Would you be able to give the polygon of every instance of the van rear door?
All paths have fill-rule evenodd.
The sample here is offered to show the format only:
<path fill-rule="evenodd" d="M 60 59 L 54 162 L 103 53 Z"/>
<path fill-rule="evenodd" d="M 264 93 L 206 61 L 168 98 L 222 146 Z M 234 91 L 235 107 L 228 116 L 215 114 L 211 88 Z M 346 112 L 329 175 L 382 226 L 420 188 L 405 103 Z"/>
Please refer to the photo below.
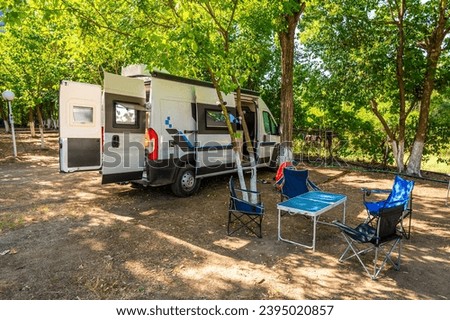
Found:
<path fill-rule="evenodd" d="M 145 88 L 143 80 L 105 73 L 104 78 L 104 108 L 105 112 L 104 133 L 104 147 L 102 177 L 102 183 L 125 182 L 142 179 L 145 162 L 145 150 L 144 145 L 146 122 L 145 95 Z"/>
<path fill-rule="evenodd" d="M 92 170 L 96 170 L 100 169 L 102 164 L 101 123 L 101 105 L 102 91 L 100 86 L 91 84 L 68 81 L 63 80 L 60 85 L 59 102 L 60 107 L 59 112 L 60 136 L 59 140 L 60 144 L 60 172 L 70 172 Z"/>

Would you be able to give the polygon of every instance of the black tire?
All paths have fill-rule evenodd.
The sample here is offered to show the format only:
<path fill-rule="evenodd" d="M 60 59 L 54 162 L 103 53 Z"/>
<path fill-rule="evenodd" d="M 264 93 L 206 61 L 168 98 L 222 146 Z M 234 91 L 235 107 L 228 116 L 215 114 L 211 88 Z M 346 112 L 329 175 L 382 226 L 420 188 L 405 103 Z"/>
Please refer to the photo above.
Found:
<path fill-rule="evenodd" d="M 200 179 L 196 179 L 194 169 L 191 167 L 187 167 L 183 168 L 180 168 L 174 183 L 170 186 L 173 193 L 177 196 L 182 197 L 186 197 L 190 196 L 194 194 L 198 191 L 201 182 Z"/>

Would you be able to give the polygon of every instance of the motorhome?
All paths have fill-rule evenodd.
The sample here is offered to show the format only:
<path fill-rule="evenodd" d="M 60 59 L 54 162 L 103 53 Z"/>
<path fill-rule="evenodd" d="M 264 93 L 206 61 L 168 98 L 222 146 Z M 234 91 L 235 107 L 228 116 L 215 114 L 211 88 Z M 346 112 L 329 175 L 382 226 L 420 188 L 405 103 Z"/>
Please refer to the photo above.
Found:
<path fill-rule="evenodd" d="M 214 86 L 208 82 L 179 77 L 163 72 L 148 72 L 143 66 L 131 66 L 123 69 L 121 76 L 105 72 L 103 86 L 63 80 L 60 85 L 59 109 L 60 135 L 60 172 L 71 172 L 93 170 L 100 170 L 102 177 L 102 184 L 126 182 L 154 187 L 170 185 L 173 192 L 179 196 L 189 196 L 197 191 L 203 178 L 217 175 L 233 173 L 237 170 L 231 140 Z M 257 92 L 242 90 L 242 105 L 249 131 L 257 156 L 257 166 L 267 166 L 276 167 L 277 155 L 280 140 L 276 123 L 269 109 Z M 241 128 L 241 122 L 236 110 L 236 93 L 223 94 L 232 125 L 238 133 Z M 246 166 L 246 148 L 242 145 L 243 162 Z"/>

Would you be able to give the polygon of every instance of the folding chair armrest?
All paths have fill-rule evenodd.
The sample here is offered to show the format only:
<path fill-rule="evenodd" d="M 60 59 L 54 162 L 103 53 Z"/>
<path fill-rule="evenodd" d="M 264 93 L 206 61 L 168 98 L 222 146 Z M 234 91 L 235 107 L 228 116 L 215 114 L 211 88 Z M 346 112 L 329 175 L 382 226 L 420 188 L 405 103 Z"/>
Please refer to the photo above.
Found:
<path fill-rule="evenodd" d="M 339 228 L 342 232 L 343 231 L 351 233 L 354 233 L 355 231 L 354 229 L 347 225 L 343 223 L 338 220 L 334 220 L 333 222 L 332 220 L 332 224 Z"/>
<path fill-rule="evenodd" d="M 354 239 L 357 239 L 361 241 L 366 238 L 366 236 L 354 228 L 351 227 L 337 220 L 336 220 L 331 223 L 333 224 L 339 228 L 342 233 L 347 235 Z"/>
<path fill-rule="evenodd" d="M 310 188 L 314 190 L 312 191 L 321 191 L 321 190 L 316 184 L 311 181 L 312 180 L 307 179 L 307 183 Z"/>
<path fill-rule="evenodd" d="M 252 204 L 249 202 L 242 202 L 244 201 L 237 199 L 242 203 L 247 204 L 257 209 L 258 210 L 244 210 L 237 207 L 232 207 L 234 206 L 229 207 L 229 211 L 239 212 L 248 214 L 257 215 L 264 215 L 265 213 L 265 207 L 263 203 L 256 204 Z"/>
<path fill-rule="evenodd" d="M 373 189 L 361 188 L 361 190 L 363 193 L 363 199 L 364 203 L 366 201 L 366 197 L 370 196 L 372 194 L 387 194 L 391 193 L 392 190 L 384 189 Z"/>
<path fill-rule="evenodd" d="M 383 189 L 373 189 L 361 188 L 361 191 L 366 194 L 369 195 L 372 193 L 389 193 L 393 190 Z"/>
<path fill-rule="evenodd" d="M 258 191 L 247 190 L 245 189 L 235 188 L 236 191 L 245 192 L 256 194 L 260 194 L 260 192 Z"/>
<path fill-rule="evenodd" d="M 274 184 L 280 186 L 284 183 L 284 177 L 283 177 L 278 180 L 276 180 Z"/>
<path fill-rule="evenodd" d="M 264 204 L 262 202 L 254 203 L 241 199 L 237 197 L 230 196 L 230 201 L 231 199 L 230 205 L 230 210 L 234 211 L 245 212 L 253 214 L 264 214 L 265 208 Z M 242 210 L 242 208 L 238 208 L 239 204 L 244 205 L 250 207 L 257 208 L 258 210 L 259 211 L 254 211 Z"/>
<path fill-rule="evenodd" d="M 264 214 L 265 212 L 265 208 L 264 203 L 260 202 L 262 203 L 257 203 L 259 204 L 255 205 L 256 206 L 261 210 L 261 214 Z"/>
<path fill-rule="evenodd" d="M 331 223 L 335 225 L 336 225 L 343 233 L 351 237 L 351 238 L 363 243 L 366 243 L 370 241 L 376 241 L 376 235 L 375 237 L 376 230 L 372 227 L 367 224 L 368 223 L 363 223 L 359 225 L 355 228 L 353 228 L 337 220 L 336 220 Z"/>
<path fill-rule="evenodd" d="M 242 196 L 245 193 L 250 196 L 251 194 L 252 196 L 252 194 L 257 196 L 257 203 L 261 203 L 261 192 L 257 191 L 247 190 L 245 189 L 235 188 L 235 190 L 241 192 Z"/>

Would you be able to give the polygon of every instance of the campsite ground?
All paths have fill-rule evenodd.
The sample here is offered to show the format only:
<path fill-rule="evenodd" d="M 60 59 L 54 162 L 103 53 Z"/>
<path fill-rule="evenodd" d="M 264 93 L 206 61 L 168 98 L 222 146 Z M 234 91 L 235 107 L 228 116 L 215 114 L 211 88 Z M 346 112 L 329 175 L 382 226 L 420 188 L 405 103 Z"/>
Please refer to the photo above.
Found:
<path fill-rule="evenodd" d="M 170 188 L 134 189 L 127 185 L 101 185 L 98 172 L 59 174 L 57 134 L 49 134 L 46 139 L 48 150 L 40 150 L 39 140 L 22 133 L 17 136 L 19 157 L 14 161 L 10 136 L 2 133 L 0 137 L 0 299 L 274 299 L 450 299 L 450 231 L 449 224 L 450 208 L 445 206 L 448 185 L 434 180 L 446 180 L 449 176 L 429 174 L 428 179 L 416 179 L 413 204 L 414 215 L 411 239 L 403 242 L 401 270 L 396 271 L 389 267 L 377 281 L 372 281 L 356 261 L 339 263 L 337 259 L 346 246 L 337 229 L 323 225 L 319 226 L 316 252 L 277 240 L 277 216 L 276 207 L 279 197 L 272 184 L 273 171 L 258 171 L 259 185 L 267 211 L 263 223 L 263 239 L 241 233 L 231 237 L 226 234 L 228 197 L 227 176 L 204 180 L 198 194 L 188 198 L 177 198 L 170 193 Z M 390 188 L 394 174 L 356 171 L 344 166 L 340 168 L 310 168 L 310 176 L 322 189 L 347 195 L 347 222 L 353 226 L 364 218 L 360 188 Z M 287 235 L 299 237 L 310 231 L 310 221 L 298 216 L 293 218 Z M 329 220 L 340 218 L 341 206 L 324 215 Z"/>

